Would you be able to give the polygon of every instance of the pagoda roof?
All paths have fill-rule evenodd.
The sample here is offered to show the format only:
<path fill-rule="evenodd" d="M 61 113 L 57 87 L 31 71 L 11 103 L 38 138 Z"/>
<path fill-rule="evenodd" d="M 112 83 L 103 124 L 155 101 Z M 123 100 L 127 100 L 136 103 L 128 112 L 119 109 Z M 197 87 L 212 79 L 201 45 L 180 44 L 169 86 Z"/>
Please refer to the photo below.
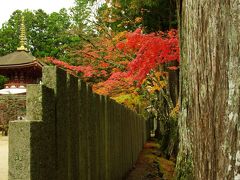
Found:
<path fill-rule="evenodd" d="M 36 58 L 26 51 L 15 51 L 15 52 L 8 54 L 4 56 L 0 57 L 0 68 L 5 68 L 18 67 L 22 67 L 32 65 L 37 63 L 38 64 L 42 65 L 42 63 L 38 62 L 36 59 Z"/>

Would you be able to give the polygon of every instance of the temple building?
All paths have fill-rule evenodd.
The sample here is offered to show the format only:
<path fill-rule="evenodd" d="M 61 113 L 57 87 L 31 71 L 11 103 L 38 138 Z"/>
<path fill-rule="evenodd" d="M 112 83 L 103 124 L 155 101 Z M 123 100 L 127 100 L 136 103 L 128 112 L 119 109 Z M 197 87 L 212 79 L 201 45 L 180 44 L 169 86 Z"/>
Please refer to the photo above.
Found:
<path fill-rule="evenodd" d="M 0 90 L 0 95 L 3 94 L 22 94 L 26 93 L 26 85 L 29 84 L 36 84 L 40 83 L 42 76 L 42 70 L 43 64 L 37 60 L 34 56 L 33 57 L 25 46 L 26 42 L 26 37 L 24 21 L 24 17 L 22 17 L 22 21 L 20 31 L 20 47 L 14 52 L 1 57 L 0 58 L 0 75 L 2 75 L 8 78 L 8 82 L 4 85 L 4 89 Z"/>

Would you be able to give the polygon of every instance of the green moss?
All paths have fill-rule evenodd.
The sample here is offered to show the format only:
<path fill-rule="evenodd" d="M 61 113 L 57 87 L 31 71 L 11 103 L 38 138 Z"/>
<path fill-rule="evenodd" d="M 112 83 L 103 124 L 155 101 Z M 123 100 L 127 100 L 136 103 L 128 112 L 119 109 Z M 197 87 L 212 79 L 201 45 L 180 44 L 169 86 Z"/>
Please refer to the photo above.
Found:
<path fill-rule="evenodd" d="M 191 156 L 183 155 L 185 156 L 179 157 L 178 156 L 178 161 L 176 169 L 176 175 L 177 173 L 176 179 L 181 180 L 190 180 L 194 179 L 193 170 L 193 162 Z M 180 153 L 179 156 L 181 156 Z"/>

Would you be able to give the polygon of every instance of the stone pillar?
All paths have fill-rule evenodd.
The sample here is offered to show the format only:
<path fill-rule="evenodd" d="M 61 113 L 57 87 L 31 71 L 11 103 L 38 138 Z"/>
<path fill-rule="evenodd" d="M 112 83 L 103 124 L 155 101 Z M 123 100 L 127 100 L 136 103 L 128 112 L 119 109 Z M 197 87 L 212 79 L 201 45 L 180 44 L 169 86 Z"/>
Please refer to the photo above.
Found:
<path fill-rule="evenodd" d="M 79 95 L 80 99 L 79 104 L 79 116 L 80 114 L 79 121 L 79 178 L 80 176 L 82 180 L 87 180 L 88 178 L 88 123 L 87 119 L 88 115 L 87 106 L 88 108 L 87 95 L 87 87 L 86 83 L 80 80 L 79 81 Z"/>
<path fill-rule="evenodd" d="M 88 114 L 88 118 L 86 119 L 88 123 L 88 143 L 89 165 L 89 169 L 88 173 L 89 175 L 89 179 L 96 179 L 98 178 L 97 173 L 97 166 L 96 161 L 97 157 L 96 142 L 96 110 L 97 112 L 95 101 L 95 95 L 93 95 L 91 87 L 87 85 L 87 96 L 88 110 L 87 108 Z"/>
<path fill-rule="evenodd" d="M 108 162 L 107 161 L 107 153 L 106 155 L 107 147 L 107 124 L 106 119 L 107 121 L 106 112 L 106 98 L 107 97 L 103 96 L 98 97 L 100 98 L 99 113 L 100 111 L 99 116 L 100 119 L 99 124 L 99 162 L 100 170 L 99 168 L 100 174 L 100 180 L 106 180 L 107 178 L 107 176 L 106 171 Z"/>
<path fill-rule="evenodd" d="M 44 86 L 38 85 L 29 85 L 27 89 L 27 111 L 26 120 L 18 121 L 14 121 L 10 122 L 9 135 L 9 180 L 35 180 L 56 179 L 56 167 L 55 156 L 56 152 L 55 143 L 55 137 L 51 135 L 55 133 L 55 117 L 54 94 L 52 90 Z"/>
<path fill-rule="evenodd" d="M 101 111 L 100 102 L 100 96 L 98 94 L 94 93 L 93 94 L 93 95 L 95 107 L 94 119 L 96 128 L 95 129 L 96 133 L 95 134 L 95 142 L 96 142 L 95 146 L 96 150 L 95 148 L 96 157 L 95 161 L 96 165 L 96 171 L 97 179 L 95 180 L 100 179 L 100 109 Z"/>
<path fill-rule="evenodd" d="M 105 99 L 104 107 L 105 109 L 104 114 L 105 112 L 105 150 L 106 166 L 105 172 L 106 176 L 106 180 L 111 180 L 110 175 L 111 175 L 110 173 L 111 169 L 110 164 L 111 166 L 110 161 L 110 150 L 111 152 L 110 147 L 110 122 L 111 116 L 110 111 L 111 113 L 110 107 L 111 105 L 109 97 L 105 97 L 104 99 Z"/>
<path fill-rule="evenodd" d="M 69 112 L 68 113 L 69 118 L 67 124 L 67 131 L 68 133 L 66 134 L 68 139 L 67 146 L 68 144 L 68 179 L 78 180 L 79 178 L 79 172 L 78 174 L 79 166 L 79 116 L 79 107 L 78 109 L 79 103 L 78 82 L 78 78 L 73 76 L 73 75 L 68 74 L 67 79 L 67 88 Z"/>
<path fill-rule="evenodd" d="M 55 133 L 56 138 L 57 150 L 56 149 L 57 175 L 57 180 L 67 180 L 68 176 L 68 156 L 66 156 L 67 150 L 67 123 L 69 118 L 68 113 L 68 104 L 67 83 L 67 76 L 66 72 L 62 69 L 52 66 L 47 66 L 43 68 L 43 75 L 42 80 L 44 85 L 54 90 L 55 96 L 55 102 L 56 100 L 55 108 L 57 109 L 56 114 L 56 135 Z"/>

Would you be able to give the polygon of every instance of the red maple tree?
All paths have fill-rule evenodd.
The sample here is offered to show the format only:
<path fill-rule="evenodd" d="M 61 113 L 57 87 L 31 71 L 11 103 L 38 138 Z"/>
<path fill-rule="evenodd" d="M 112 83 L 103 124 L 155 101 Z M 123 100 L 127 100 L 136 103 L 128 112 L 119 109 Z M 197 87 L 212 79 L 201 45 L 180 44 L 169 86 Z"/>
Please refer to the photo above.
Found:
<path fill-rule="evenodd" d="M 167 63 L 173 61 L 179 62 L 180 58 L 179 53 L 179 42 L 178 37 L 177 30 L 173 29 L 166 33 L 160 32 L 158 34 L 154 33 L 150 34 L 143 34 L 141 30 L 142 29 L 138 29 L 132 33 L 127 33 L 125 42 L 118 42 L 117 47 L 125 53 L 135 53 L 135 59 L 128 64 L 128 75 L 133 77 L 133 79 L 139 81 L 140 85 L 144 78 L 145 79 L 147 74 L 152 70 L 156 69 L 159 65 Z M 176 66 L 172 66 L 168 68 L 173 70 L 178 68 Z"/>
<path fill-rule="evenodd" d="M 48 57 L 48 62 L 58 66 L 69 70 L 77 75 L 79 75 L 86 80 L 93 79 L 99 77 L 107 77 L 107 79 L 97 83 L 95 83 L 94 88 L 98 93 L 108 95 L 114 91 L 125 90 L 133 86 L 135 81 L 136 81 L 139 86 L 147 76 L 151 70 L 157 70 L 159 66 L 174 61 L 179 62 L 179 43 L 177 30 L 173 29 L 167 32 L 163 32 L 147 34 L 143 34 L 142 29 L 137 29 L 133 32 L 128 32 L 121 35 L 121 38 L 112 38 L 113 43 L 108 39 L 105 43 L 99 44 L 99 48 L 91 48 L 91 46 L 86 46 L 86 49 L 79 50 L 78 53 L 82 53 L 83 57 L 90 58 L 92 63 L 87 65 L 74 66 L 62 61 Z M 178 68 L 177 66 L 170 66 L 169 69 L 174 70 Z M 104 56 L 100 58 L 100 54 L 104 54 Z M 118 65 L 123 67 L 125 68 L 118 68 Z M 116 39 L 119 41 L 116 43 Z M 95 60 L 98 63 L 94 63 Z M 114 64 L 114 66 L 110 65 Z"/>

